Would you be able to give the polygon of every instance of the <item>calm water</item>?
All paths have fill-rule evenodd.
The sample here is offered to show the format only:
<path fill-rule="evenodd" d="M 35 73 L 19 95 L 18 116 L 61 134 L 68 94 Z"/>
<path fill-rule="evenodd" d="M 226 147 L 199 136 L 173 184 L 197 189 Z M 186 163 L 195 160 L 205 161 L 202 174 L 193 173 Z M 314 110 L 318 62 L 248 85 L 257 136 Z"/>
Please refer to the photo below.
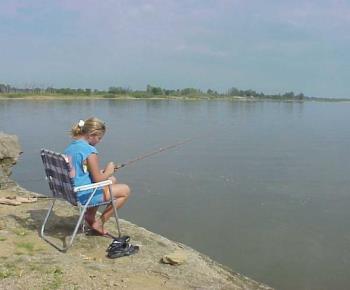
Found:
<path fill-rule="evenodd" d="M 120 181 L 130 184 L 133 189 L 133 196 L 125 208 L 120 211 L 122 217 L 163 235 L 191 246 L 239 272 L 279 289 L 350 289 L 350 129 L 350 103 L 318 103 L 199 101 L 122 101 L 99 100 L 93 101 L 0 101 L 0 130 L 19 136 L 24 152 L 12 175 L 25 187 L 43 193 L 48 193 L 48 187 L 44 180 L 36 181 L 44 176 L 38 150 L 43 147 L 62 151 L 70 140 L 68 132 L 72 124 L 82 118 L 97 116 L 105 120 L 108 128 L 105 138 L 98 146 L 102 161 L 122 162 L 144 153 L 193 136 L 200 136 L 191 142 L 123 169 L 118 174 Z"/>

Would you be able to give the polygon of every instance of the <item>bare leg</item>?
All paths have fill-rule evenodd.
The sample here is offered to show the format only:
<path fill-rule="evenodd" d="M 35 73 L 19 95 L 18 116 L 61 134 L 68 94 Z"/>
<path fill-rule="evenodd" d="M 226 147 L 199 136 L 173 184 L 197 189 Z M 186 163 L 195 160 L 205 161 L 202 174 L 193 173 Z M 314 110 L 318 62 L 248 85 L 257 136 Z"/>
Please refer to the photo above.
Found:
<path fill-rule="evenodd" d="M 91 226 L 95 221 L 95 219 L 96 213 L 98 209 L 97 205 L 96 207 L 92 207 L 87 209 L 85 215 L 85 220 L 90 227 L 91 227 Z"/>
<path fill-rule="evenodd" d="M 116 208 L 118 209 L 122 207 L 126 202 L 130 194 L 130 189 L 128 185 L 124 184 L 112 184 L 111 186 L 112 194 L 115 199 Z M 114 206 L 111 205 L 107 206 L 103 213 L 102 212 L 101 219 L 102 225 L 112 216 L 113 212 L 113 207 Z M 105 195 L 105 200 L 110 200 L 110 194 L 108 191 Z"/>
<path fill-rule="evenodd" d="M 115 176 L 111 176 L 110 178 L 109 176 L 109 180 L 113 181 L 112 182 L 112 184 L 117 184 L 118 182 L 117 178 Z"/>
<path fill-rule="evenodd" d="M 112 216 L 113 212 L 113 206 L 109 204 L 106 208 L 99 219 L 96 219 L 96 214 L 99 207 L 94 207 L 87 209 L 85 219 L 89 226 L 96 231 L 102 234 L 107 234 L 107 231 L 103 227 L 105 222 Z M 130 194 L 130 189 L 128 185 L 124 184 L 117 184 L 117 179 L 113 176 L 109 178 L 112 182 L 111 188 L 113 197 L 114 196 L 117 209 L 123 206 L 127 200 Z M 110 200 L 110 194 L 109 189 L 104 195 L 104 200 L 106 201 Z"/>
<path fill-rule="evenodd" d="M 86 222 L 89 224 L 90 228 L 96 220 L 96 215 L 98 208 L 99 207 L 91 207 L 86 210 L 85 218 Z M 109 178 L 112 182 L 112 184 L 116 184 L 117 182 L 117 180 L 115 176 L 112 176 Z"/>

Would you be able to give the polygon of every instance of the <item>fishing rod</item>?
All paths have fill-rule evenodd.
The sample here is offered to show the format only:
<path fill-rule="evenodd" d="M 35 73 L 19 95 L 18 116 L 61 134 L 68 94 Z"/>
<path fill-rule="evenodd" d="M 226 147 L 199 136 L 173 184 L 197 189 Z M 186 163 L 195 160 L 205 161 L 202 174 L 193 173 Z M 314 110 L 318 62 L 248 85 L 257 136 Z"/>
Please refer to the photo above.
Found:
<path fill-rule="evenodd" d="M 176 147 L 189 142 L 196 138 L 194 136 L 193 138 L 189 138 L 168 146 L 159 148 L 159 149 L 153 151 L 127 161 L 121 164 L 117 164 L 114 169 L 115 171 L 121 168 L 131 165 L 131 164 L 144 159 L 152 156 L 162 152 Z M 45 177 L 41 178 L 34 179 L 20 180 L 15 180 L 18 182 L 38 182 L 43 180 L 47 178 Z M 6 182 L 0 182 L 0 187 L 1 189 L 2 185 L 6 185 L 8 183 Z M 42 198 L 50 198 L 52 197 L 41 196 L 37 196 L 35 197 Z M 15 183 L 17 182 L 13 181 L 11 181 Z"/>
<path fill-rule="evenodd" d="M 120 164 L 118 164 L 115 166 L 115 170 L 131 165 L 131 164 L 149 157 L 157 154 L 164 151 L 174 148 L 178 146 L 189 142 L 193 140 L 195 138 L 190 138 L 165 147 L 162 147 L 158 149 L 140 156 L 133 159 L 129 160 L 124 163 Z"/>

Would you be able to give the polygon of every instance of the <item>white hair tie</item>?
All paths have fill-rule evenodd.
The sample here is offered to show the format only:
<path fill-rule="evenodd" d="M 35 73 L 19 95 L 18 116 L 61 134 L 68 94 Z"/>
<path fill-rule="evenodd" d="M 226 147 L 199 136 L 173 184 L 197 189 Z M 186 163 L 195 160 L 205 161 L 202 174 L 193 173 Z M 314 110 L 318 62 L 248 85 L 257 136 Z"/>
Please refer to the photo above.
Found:
<path fill-rule="evenodd" d="M 81 129 L 84 125 L 86 123 L 82 120 L 81 119 L 78 123 L 78 125 Z"/>

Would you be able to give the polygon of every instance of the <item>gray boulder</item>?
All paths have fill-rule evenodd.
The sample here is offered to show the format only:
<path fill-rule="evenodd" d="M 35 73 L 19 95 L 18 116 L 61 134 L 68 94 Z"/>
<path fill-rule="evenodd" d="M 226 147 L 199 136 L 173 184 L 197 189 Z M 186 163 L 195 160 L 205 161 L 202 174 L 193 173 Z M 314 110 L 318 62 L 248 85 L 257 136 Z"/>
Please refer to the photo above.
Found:
<path fill-rule="evenodd" d="M 14 135 L 10 135 L 0 132 L 0 188 L 5 188 L 12 182 L 9 178 L 12 172 L 12 168 L 16 163 L 22 151 L 19 142 L 18 137 Z"/>

